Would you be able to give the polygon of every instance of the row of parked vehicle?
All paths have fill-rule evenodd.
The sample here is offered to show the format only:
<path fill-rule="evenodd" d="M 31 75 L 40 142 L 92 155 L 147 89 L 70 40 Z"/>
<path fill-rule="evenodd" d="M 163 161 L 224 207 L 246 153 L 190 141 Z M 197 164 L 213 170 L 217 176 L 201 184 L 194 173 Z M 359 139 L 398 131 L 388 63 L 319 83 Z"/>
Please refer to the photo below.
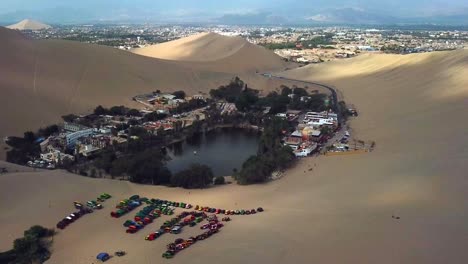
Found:
<path fill-rule="evenodd" d="M 189 209 L 193 208 L 198 211 L 202 211 L 208 213 L 220 214 L 233 215 L 247 215 L 254 214 L 258 212 L 263 212 L 264 210 L 261 206 L 256 209 L 247 209 L 231 210 L 221 209 L 204 206 L 195 205 L 194 207 L 188 203 L 171 201 L 167 200 L 156 199 L 140 198 L 140 201 L 149 204 L 157 204 L 174 207 L 178 208 Z M 133 195 L 136 196 L 138 195 Z"/>
<path fill-rule="evenodd" d="M 262 212 L 265 210 L 261 207 L 256 208 L 258 209 L 251 209 L 243 210 L 245 209 L 237 210 L 229 210 L 213 208 L 200 206 L 196 205 L 195 208 L 195 210 L 203 211 L 205 212 L 217 214 L 234 215 L 247 215 L 254 214 L 258 212 Z"/>
<path fill-rule="evenodd" d="M 59 229 L 64 229 L 69 225 L 74 222 L 82 216 L 86 214 L 93 212 L 89 210 L 85 208 L 85 209 L 80 210 L 72 213 L 61 220 L 57 223 L 56 227 Z"/>
<path fill-rule="evenodd" d="M 74 222 L 85 214 L 92 213 L 94 209 L 102 209 L 102 205 L 95 200 L 91 200 L 84 204 L 80 203 L 82 202 L 74 201 L 74 207 L 79 211 L 76 211 L 65 217 L 57 223 L 56 227 L 59 229 L 64 229 L 69 225 Z M 111 198 L 111 195 L 107 194 L 108 193 L 104 193 L 97 197 L 97 201 L 103 202 Z"/>
<path fill-rule="evenodd" d="M 218 221 L 216 215 L 208 217 L 209 223 L 202 226 L 210 226 L 207 227 L 208 231 L 194 237 L 191 237 L 186 240 L 181 238 L 176 239 L 174 242 L 167 245 L 167 250 L 162 255 L 163 258 L 172 258 L 179 252 L 189 247 L 198 241 L 204 240 L 210 237 L 214 234 L 219 232 L 219 231 L 224 225 Z"/>
<path fill-rule="evenodd" d="M 116 210 L 111 212 L 110 215 L 115 218 L 118 218 L 140 206 L 142 204 L 138 195 L 134 195 L 126 199 L 125 199 L 119 202 L 116 206 Z"/>
<path fill-rule="evenodd" d="M 126 233 L 135 233 L 139 230 L 143 229 L 147 225 L 153 222 L 154 219 L 158 218 L 162 215 L 171 215 L 174 213 L 175 207 L 160 203 L 155 203 L 148 200 L 144 200 L 148 205 L 146 206 L 136 214 L 133 220 L 128 220 L 124 223 L 124 227 L 127 227 Z"/>
<path fill-rule="evenodd" d="M 156 239 L 165 233 L 178 234 L 182 232 L 183 227 L 187 226 L 193 227 L 198 223 L 204 220 L 208 216 L 203 212 L 192 211 L 190 212 L 185 211 L 170 220 L 164 222 L 160 227 L 160 229 L 147 235 L 144 240 L 152 241 Z"/>

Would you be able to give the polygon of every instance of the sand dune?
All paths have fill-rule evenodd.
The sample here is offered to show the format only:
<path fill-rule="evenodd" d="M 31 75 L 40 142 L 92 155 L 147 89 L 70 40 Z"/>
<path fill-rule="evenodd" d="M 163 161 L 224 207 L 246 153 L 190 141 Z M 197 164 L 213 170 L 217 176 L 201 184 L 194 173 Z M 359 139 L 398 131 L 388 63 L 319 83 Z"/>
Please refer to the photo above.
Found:
<path fill-rule="evenodd" d="M 264 48 L 250 43 L 240 37 L 230 37 L 224 36 L 214 33 L 200 33 L 195 35 L 173 41 L 158 44 L 132 50 L 132 52 L 141 55 L 156 58 L 178 61 L 192 62 L 190 65 L 216 71 L 234 71 L 240 73 L 247 71 L 283 70 L 287 65 L 281 58 L 272 52 Z"/>
<path fill-rule="evenodd" d="M 25 19 L 17 23 L 8 26 L 6 27 L 10 29 L 23 30 L 37 30 L 48 29 L 52 27 L 48 25 L 43 23 L 28 19 Z"/>
<path fill-rule="evenodd" d="M 131 51 L 135 53 L 146 56 L 164 59 L 173 60 L 198 61 L 215 61 L 233 55 L 248 43 L 240 37 L 228 37 L 213 33 L 200 33 L 191 36 L 172 41 L 135 49 Z"/>
<path fill-rule="evenodd" d="M 60 172 L 20 172 L 0 176 L 0 209 L 9 208 L 0 215 L 0 233 L 5 234 L 0 241 L 0 249 L 4 249 L 29 226 L 36 223 L 53 226 L 56 220 L 70 211 L 72 200 L 88 198 L 106 190 L 115 196 L 110 203 L 134 193 L 150 196 L 230 208 L 263 206 L 267 212 L 253 216 L 236 217 L 219 234 L 180 253 L 170 262 L 177 263 L 211 263 L 221 260 L 225 263 L 353 263 L 413 264 L 465 263 L 468 256 L 466 249 L 468 224 L 466 161 L 468 157 L 468 150 L 466 114 L 468 110 L 467 50 L 405 56 L 370 56 L 294 70 L 283 75 L 328 83 L 337 87 L 346 100 L 354 104 L 361 114 L 350 123 L 352 135 L 360 139 L 377 141 L 377 148 L 370 154 L 312 158 L 303 159 L 280 180 L 263 185 L 249 186 L 228 185 L 218 188 L 188 191 L 180 189 L 136 185 L 124 182 L 91 179 Z M 92 263 L 97 252 L 121 249 L 128 251 L 127 257 L 111 259 L 115 263 L 142 263 L 165 262 L 160 256 L 166 244 L 176 238 L 169 235 L 152 242 L 143 241 L 143 235 L 155 228 L 167 218 L 160 219 L 140 233 L 133 235 L 124 234 L 121 225 L 125 218 L 118 220 L 110 219 L 108 206 L 101 212 L 80 220 L 54 238 L 54 251 L 50 263 Z M 197 231 L 188 228 L 179 236 L 186 237 Z M 391 219 L 392 214 L 400 216 L 400 220 Z"/>
<path fill-rule="evenodd" d="M 265 88 L 265 80 L 255 75 L 255 70 L 283 69 L 283 61 L 277 59 L 273 53 L 264 50 L 267 59 L 253 59 L 257 53 L 251 49 L 241 49 L 233 55 L 215 62 L 179 62 L 146 57 L 108 47 L 61 40 L 46 40 L 38 41 L 28 39 L 18 32 L 0 27 L 0 36 L 2 40 L 0 47 L 0 117 L 2 124 L 0 128 L 0 137 L 22 133 L 29 128 L 33 130 L 59 120 L 61 115 L 72 113 L 83 113 L 91 111 L 94 107 L 100 104 L 108 106 L 131 103 L 131 97 L 139 93 L 154 91 L 158 89 L 165 91 L 184 90 L 189 94 L 205 92 L 227 82 L 235 76 L 245 77 L 253 87 Z"/>

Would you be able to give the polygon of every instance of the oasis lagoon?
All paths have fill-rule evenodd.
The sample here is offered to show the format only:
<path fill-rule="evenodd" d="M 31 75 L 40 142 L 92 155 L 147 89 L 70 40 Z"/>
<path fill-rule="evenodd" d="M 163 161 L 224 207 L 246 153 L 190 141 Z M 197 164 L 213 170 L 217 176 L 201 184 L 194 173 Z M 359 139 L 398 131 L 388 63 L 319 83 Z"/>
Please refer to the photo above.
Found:
<path fill-rule="evenodd" d="M 229 176 L 233 174 L 234 169 L 240 170 L 244 162 L 251 156 L 256 155 L 260 136 L 259 132 L 236 128 L 220 128 L 212 131 L 196 135 L 184 141 L 173 144 L 167 148 L 167 155 L 172 159 L 166 164 L 173 174 L 188 168 L 192 164 L 196 163 L 209 166 L 213 170 L 214 176 Z"/>

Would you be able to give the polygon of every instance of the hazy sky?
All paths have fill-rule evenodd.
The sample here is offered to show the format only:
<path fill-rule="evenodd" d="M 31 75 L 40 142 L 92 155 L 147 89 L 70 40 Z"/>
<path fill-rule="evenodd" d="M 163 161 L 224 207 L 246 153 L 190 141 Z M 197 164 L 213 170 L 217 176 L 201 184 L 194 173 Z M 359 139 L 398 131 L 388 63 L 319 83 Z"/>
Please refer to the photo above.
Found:
<path fill-rule="evenodd" d="M 353 8 L 379 14 L 405 17 L 412 16 L 444 15 L 464 12 L 468 11 L 468 1 L 464 0 L 392 0 L 388 1 L 364 0 L 237 0 L 233 1 L 211 0 L 0 0 L 0 14 L 22 13 L 32 15 L 36 14 L 41 17 L 56 13 L 73 10 L 73 15 L 87 17 L 95 19 L 101 16 L 104 20 L 111 17 L 133 18 L 138 17 L 158 17 L 162 19 L 169 18 L 212 18 L 221 16 L 225 14 L 240 14 L 264 12 L 269 12 L 276 15 L 294 17 L 305 17 L 318 14 L 328 9 L 345 8 Z"/>

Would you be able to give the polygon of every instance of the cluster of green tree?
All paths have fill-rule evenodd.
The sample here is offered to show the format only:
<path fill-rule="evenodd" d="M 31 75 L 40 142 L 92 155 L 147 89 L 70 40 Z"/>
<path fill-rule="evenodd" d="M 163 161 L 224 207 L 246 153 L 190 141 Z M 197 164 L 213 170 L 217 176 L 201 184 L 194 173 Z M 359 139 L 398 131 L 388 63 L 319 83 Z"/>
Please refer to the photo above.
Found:
<path fill-rule="evenodd" d="M 41 137 L 46 138 L 54 134 L 59 132 L 60 129 L 57 124 L 56 126 L 55 124 L 53 125 L 51 125 L 44 128 L 40 128 L 36 134 L 37 137 Z"/>
<path fill-rule="evenodd" d="M 352 114 L 349 110 L 345 102 L 346 101 L 340 101 L 338 102 L 338 106 L 339 116 L 340 116 L 346 121 Z"/>
<path fill-rule="evenodd" d="M 143 120 L 146 122 L 152 121 L 152 122 L 161 120 L 167 117 L 169 115 L 165 113 L 160 113 L 156 111 L 153 112 L 149 113 L 145 115 L 144 114 Z"/>
<path fill-rule="evenodd" d="M 60 128 L 56 125 L 52 125 L 39 129 L 36 133 L 29 131 L 24 133 L 23 137 L 9 137 L 7 143 L 12 149 L 7 152 L 7 161 L 14 163 L 23 165 L 27 163 L 27 162 L 40 154 L 40 148 L 39 144 L 41 140 L 45 139 L 54 134 L 59 132 Z"/>
<path fill-rule="evenodd" d="M 388 53 L 398 53 L 396 54 L 403 53 L 405 51 L 405 47 L 399 46 L 401 45 L 393 44 L 389 44 L 391 45 L 386 45 L 382 46 L 380 50 L 383 52 Z"/>
<path fill-rule="evenodd" d="M 300 41 L 296 43 L 291 42 L 281 43 L 272 43 L 262 44 L 265 48 L 273 50 L 278 49 L 296 49 L 298 45 L 303 47 L 304 48 L 316 48 L 319 46 L 323 46 L 336 44 L 332 41 L 333 35 L 332 33 L 327 33 L 322 36 L 315 37 L 309 40 L 306 40 Z"/>
<path fill-rule="evenodd" d="M 84 116 L 81 117 L 74 114 L 70 114 L 62 116 L 62 119 L 66 122 L 79 124 L 88 127 L 99 127 L 102 122 L 102 120 L 98 115 L 92 114 Z"/>
<path fill-rule="evenodd" d="M 174 114 L 178 114 L 191 111 L 207 106 L 208 103 L 204 100 L 200 99 L 194 99 L 184 102 L 178 104 L 178 106 L 170 110 L 170 112 Z"/>
<path fill-rule="evenodd" d="M 222 176 L 217 176 L 216 178 L 215 176 L 214 183 L 216 185 L 221 185 L 225 184 L 225 178 Z"/>
<path fill-rule="evenodd" d="M 125 40 L 98 40 L 97 42 L 96 40 L 96 44 L 101 45 L 114 47 L 123 46 L 127 43 L 126 42 Z"/>
<path fill-rule="evenodd" d="M 270 107 L 270 113 L 273 114 L 284 112 L 288 109 L 298 110 L 324 111 L 329 107 L 325 104 L 325 99 L 327 99 L 327 95 L 318 93 L 309 94 L 306 89 L 297 87 L 290 88 L 283 85 L 281 87 L 281 94 L 275 91 L 271 92 L 265 97 L 258 97 L 258 90 L 251 89 L 246 86 L 243 81 L 236 77 L 226 86 L 221 86 L 217 89 L 213 89 L 209 92 L 211 96 L 218 99 L 224 99 L 229 102 L 235 103 L 238 110 L 242 112 L 255 111 L 260 111 L 266 107 Z M 293 97 L 289 95 L 294 94 Z"/>
<path fill-rule="evenodd" d="M 310 40 L 306 40 L 301 42 L 302 46 L 305 48 L 317 48 L 320 44 L 321 46 L 326 45 L 330 45 L 335 44 L 332 40 L 333 34 L 329 33 L 327 33 L 323 36 L 319 36 L 314 38 Z"/>
<path fill-rule="evenodd" d="M 213 174 L 211 168 L 205 165 L 194 164 L 189 168 L 173 175 L 166 165 L 169 158 L 159 149 L 155 148 L 151 148 L 128 155 L 124 155 L 120 157 L 116 156 L 115 152 L 111 151 L 107 151 L 101 154 L 99 158 L 94 161 L 94 165 L 98 168 L 103 170 L 114 177 L 127 176 L 131 182 L 143 184 L 164 185 L 187 188 L 203 188 L 213 183 Z"/>
<path fill-rule="evenodd" d="M 124 106 L 114 106 L 108 109 L 103 107 L 104 106 L 98 105 L 94 110 L 94 114 L 99 116 L 100 115 L 120 116 L 138 116 L 136 117 L 142 116 L 142 115 L 139 110 L 135 109 L 131 109 Z"/>
<path fill-rule="evenodd" d="M 211 168 L 205 165 L 196 164 L 192 164 L 189 168 L 175 174 L 171 177 L 171 181 L 172 185 L 189 189 L 196 188 L 204 188 L 212 184 L 214 176 Z"/>
<path fill-rule="evenodd" d="M 181 91 L 176 91 L 171 94 L 177 97 L 175 98 L 177 99 L 184 99 L 186 95 L 185 91 L 179 90 Z"/>
<path fill-rule="evenodd" d="M 210 90 L 210 95 L 214 98 L 219 99 L 223 99 L 231 103 L 235 103 L 238 110 L 243 111 L 243 112 L 249 110 L 251 106 L 255 105 L 259 99 L 258 94 L 258 90 L 255 90 L 248 87 L 239 77 L 235 77 L 229 84 L 225 86 L 221 86 L 217 89 Z"/>
<path fill-rule="evenodd" d="M 251 184 L 264 182 L 270 178 L 272 172 L 276 170 L 288 168 L 294 161 L 294 155 L 290 147 L 283 146 L 281 139 L 285 132 L 291 129 L 287 121 L 277 118 L 272 118 L 267 121 L 262 135 L 260 141 L 257 155 L 251 157 L 244 162 L 240 171 L 234 175 L 239 184 Z"/>
<path fill-rule="evenodd" d="M 318 93 L 309 94 L 304 88 L 294 87 L 292 89 L 288 87 L 283 85 L 280 94 L 274 91 L 269 93 L 266 97 L 260 98 L 258 104 L 262 107 L 270 106 L 270 113 L 273 114 L 284 112 L 288 109 L 297 110 L 322 111 L 326 110 L 328 106 L 325 104 L 325 100 L 327 97 L 327 95 Z M 293 96 L 289 95 L 293 94 Z"/>
<path fill-rule="evenodd" d="M 32 227 L 24 232 L 24 236 L 15 240 L 13 244 L 13 249 L 9 251 L 4 252 L 0 252 L 0 263 L 11 264 L 19 264 L 42 263 L 49 259 L 51 254 L 49 250 L 51 242 L 46 238 L 48 238 L 54 235 L 54 230 L 48 229 L 37 225 Z"/>
<path fill-rule="evenodd" d="M 171 172 L 166 168 L 167 157 L 158 149 L 154 148 L 150 148 L 142 151 L 117 157 L 116 152 L 111 150 L 104 151 L 94 162 L 94 166 L 105 171 L 107 173 L 115 177 L 118 176 L 128 176 L 128 179 L 132 182 L 146 184 L 161 185 L 170 184 Z"/>
<path fill-rule="evenodd" d="M 40 147 L 37 141 L 38 138 L 33 132 L 29 131 L 25 132 L 23 137 L 9 137 L 6 143 L 13 148 L 9 150 L 6 157 L 7 161 L 13 163 L 20 164 L 24 165 L 30 160 L 39 155 L 40 151 Z"/>
<path fill-rule="evenodd" d="M 242 91 L 245 88 L 246 84 L 238 77 L 233 78 L 228 85 L 223 85 L 219 87 L 216 89 L 211 89 L 209 93 L 212 98 L 220 99 L 224 99 L 230 103 L 234 103 L 235 101 L 240 95 Z"/>
<path fill-rule="evenodd" d="M 75 41 L 84 42 L 90 42 L 94 40 L 94 38 L 89 36 L 85 36 L 80 34 L 81 35 L 73 36 L 69 36 L 62 38 L 65 40 Z"/>
<path fill-rule="evenodd" d="M 307 110 L 320 112 L 328 109 L 328 107 L 325 103 L 326 98 L 327 100 L 327 95 L 325 94 L 310 94 L 312 95 L 308 95 L 305 99 L 301 99 L 301 97 L 299 96 L 295 96 L 291 99 L 289 104 L 288 107 L 289 109 L 298 110 Z"/>
<path fill-rule="evenodd" d="M 296 43 L 287 42 L 285 43 L 274 43 L 260 44 L 263 46 L 268 49 L 272 50 L 281 49 L 295 49 L 296 47 Z"/>

